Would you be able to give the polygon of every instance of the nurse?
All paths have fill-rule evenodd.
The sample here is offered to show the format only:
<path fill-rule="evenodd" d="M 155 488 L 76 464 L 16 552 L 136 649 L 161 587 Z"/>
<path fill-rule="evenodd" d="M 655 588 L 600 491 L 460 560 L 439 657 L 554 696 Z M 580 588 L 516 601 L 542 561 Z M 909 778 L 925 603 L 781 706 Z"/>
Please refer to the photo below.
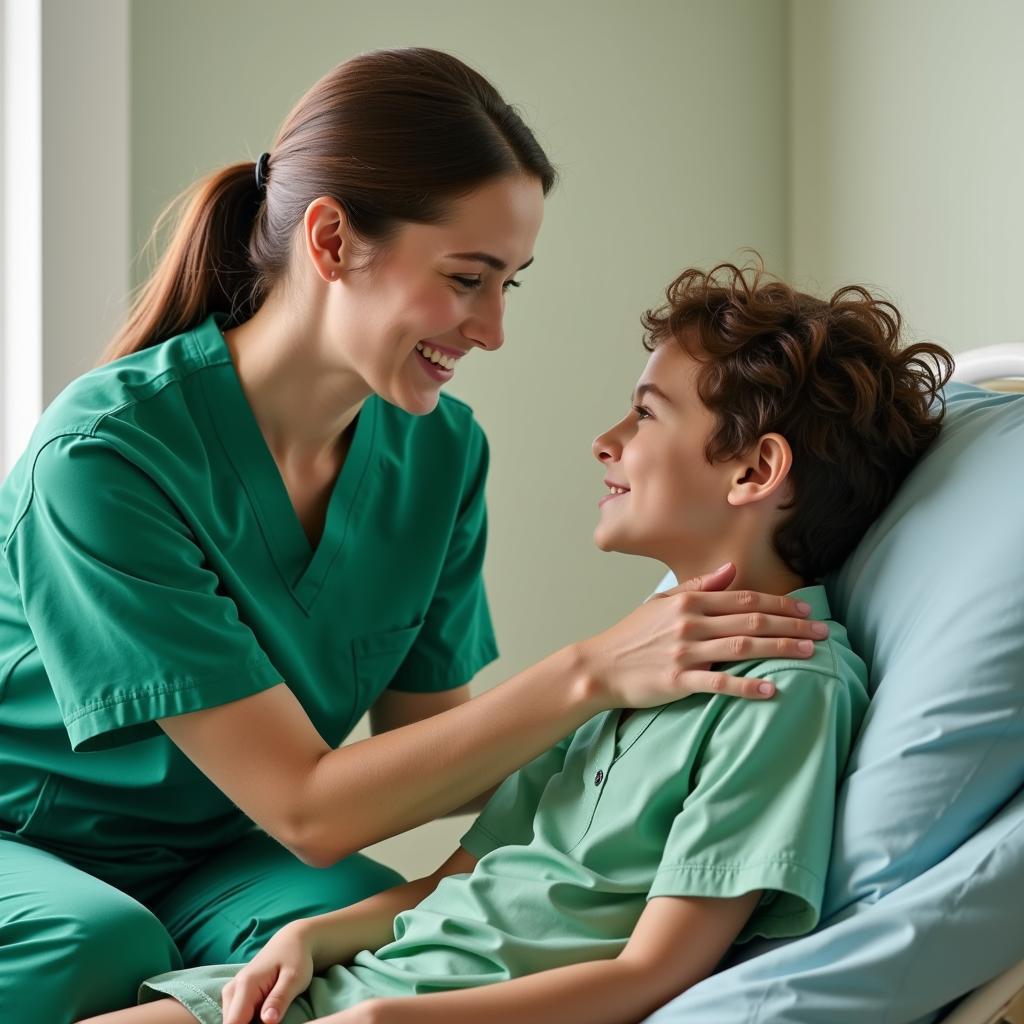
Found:
<path fill-rule="evenodd" d="M 301 99 L 260 161 L 234 164 L 199 182 L 161 262 L 100 366 L 76 380 L 48 407 L 0 497 L 0 1020 L 60 1024 L 133 1002 L 141 979 L 184 966 L 247 961 L 287 921 L 344 906 L 397 883 L 397 874 L 357 852 L 368 844 L 464 807 L 604 708 L 655 706 L 698 690 L 761 698 L 757 683 L 708 670 L 714 662 L 801 653 L 797 640 L 813 636 L 807 610 L 789 598 L 727 591 L 732 568 L 641 606 L 606 632 L 568 645 L 489 692 L 469 701 L 468 680 L 497 655 L 481 575 L 485 541 L 486 440 L 467 405 L 441 392 L 460 360 L 499 348 L 506 294 L 529 264 L 554 170 L 524 122 L 474 70 L 435 50 L 366 53 L 332 70 Z M 374 736 L 352 746 L 338 747 L 368 708 Z"/>

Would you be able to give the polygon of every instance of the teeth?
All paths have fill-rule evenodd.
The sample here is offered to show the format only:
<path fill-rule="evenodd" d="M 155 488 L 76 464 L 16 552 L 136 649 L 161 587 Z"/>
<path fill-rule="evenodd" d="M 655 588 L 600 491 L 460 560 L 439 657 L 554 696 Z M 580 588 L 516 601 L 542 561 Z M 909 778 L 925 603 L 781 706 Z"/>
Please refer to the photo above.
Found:
<path fill-rule="evenodd" d="M 628 489 L 611 486 L 609 489 L 612 494 L 620 494 L 627 493 Z"/>
<path fill-rule="evenodd" d="M 416 349 L 422 353 L 425 357 L 435 365 L 439 365 L 448 370 L 454 370 L 456 362 L 455 358 L 442 353 L 419 341 L 416 345 Z"/>

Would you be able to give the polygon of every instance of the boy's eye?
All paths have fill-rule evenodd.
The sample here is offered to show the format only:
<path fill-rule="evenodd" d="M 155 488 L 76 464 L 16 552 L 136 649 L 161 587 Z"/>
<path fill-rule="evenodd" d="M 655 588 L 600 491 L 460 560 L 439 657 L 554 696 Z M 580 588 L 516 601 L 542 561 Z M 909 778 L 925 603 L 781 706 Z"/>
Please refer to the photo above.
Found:
<path fill-rule="evenodd" d="M 463 287 L 471 290 L 478 288 L 483 284 L 482 279 L 464 277 L 457 275 L 450 275 L 450 277 Z M 521 287 L 521 282 L 511 280 L 504 283 L 503 287 L 503 291 L 507 291 L 509 287 Z"/>
<path fill-rule="evenodd" d="M 633 405 L 633 410 L 636 414 L 638 419 L 641 420 L 652 418 L 649 408 L 643 405 Z"/>

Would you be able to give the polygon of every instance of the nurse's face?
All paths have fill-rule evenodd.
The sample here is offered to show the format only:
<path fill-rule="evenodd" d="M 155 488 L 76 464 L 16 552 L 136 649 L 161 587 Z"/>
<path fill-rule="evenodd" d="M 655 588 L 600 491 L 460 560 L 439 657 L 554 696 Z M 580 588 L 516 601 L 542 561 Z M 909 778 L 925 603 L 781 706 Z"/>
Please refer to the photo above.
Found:
<path fill-rule="evenodd" d="M 503 319 L 508 292 L 517 286 L 517 274 L 532 262 L 534 245 L 543 217 L 542 184 L 531 176 L 498 178 L 451 205 L 451 215 L 442 225 L 405 224 L 371 270 L 340 274 L 339 288 L 329 288 L 328 335 L 338 340 L 345 361 L 379 396 L 413 414 L 428 414 L 437 404 L 441 387 L 456 376 L 461 359 L 495 350 L 503 344 Z"/>
<path fill-rule="evenodd" d="M 649 556 L 670 565 L 691 563 L 695 555 L 715 549 L 728 525 L 729 495 L 734 467 L 728 462 L 710 464 L 703 451 L 715 425 L 714 416 L 701 401 L 696 390 L 697 361 L 672 340 L 662 343 L 652 354 L 634 392 L 632 408 L 625 417 L 593 441 L 593 454 L 603 464 L 608 494 L 599 500 L 600 512 L 593 539 L 600 549 Z"/>

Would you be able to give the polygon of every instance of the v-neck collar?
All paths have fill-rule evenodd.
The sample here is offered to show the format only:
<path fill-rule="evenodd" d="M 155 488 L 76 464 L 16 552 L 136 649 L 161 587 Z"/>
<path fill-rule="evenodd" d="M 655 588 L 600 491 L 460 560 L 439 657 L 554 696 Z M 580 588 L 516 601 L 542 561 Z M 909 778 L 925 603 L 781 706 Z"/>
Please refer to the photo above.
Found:
<path fill-rule="evenodd" d="M 285 584 L 304 611 L 309 613 L 344 545 L 374 451 L 378 414 L 378 399 L 372 394 L 360 409 L 349 449 L 330 496 L 323 531 L 315 551 L 301 524 L 279 470 L 246 397 L 220 328 L 228 315 L 214 312 L 191 333 L 204 364 L 221 368 L 216 376 L 201 374 L 205 398 L 225 452 L 249 500 L 271 556 Z"/>

